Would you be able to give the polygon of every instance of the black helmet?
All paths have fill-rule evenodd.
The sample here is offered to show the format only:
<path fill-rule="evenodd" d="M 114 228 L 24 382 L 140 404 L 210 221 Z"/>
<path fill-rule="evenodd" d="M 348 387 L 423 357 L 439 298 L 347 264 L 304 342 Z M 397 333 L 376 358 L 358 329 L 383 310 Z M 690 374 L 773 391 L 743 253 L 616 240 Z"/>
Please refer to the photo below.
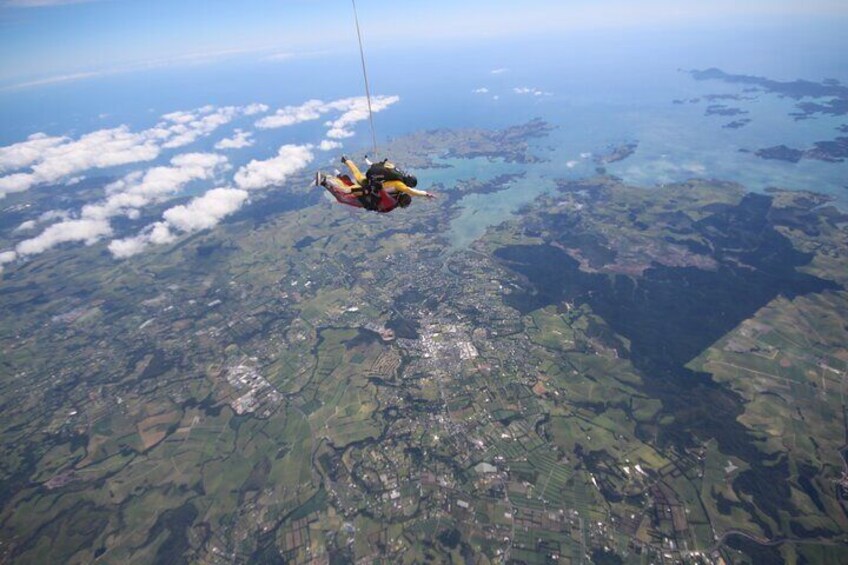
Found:
<path fill-rule="evenodd" d="M 402 179 L 404 183 L 405 184 L 409 187 L 413 188 L 417 186 L 417 178 L 413 175 L 405 174 Z"/>
<path fill-rule="evenodd" d="M 399 207 L 404 208 L 410 205 L 412 201 L 411 195 L 405 193 L 401 193 L 397 195 L 397 202 Z"/>

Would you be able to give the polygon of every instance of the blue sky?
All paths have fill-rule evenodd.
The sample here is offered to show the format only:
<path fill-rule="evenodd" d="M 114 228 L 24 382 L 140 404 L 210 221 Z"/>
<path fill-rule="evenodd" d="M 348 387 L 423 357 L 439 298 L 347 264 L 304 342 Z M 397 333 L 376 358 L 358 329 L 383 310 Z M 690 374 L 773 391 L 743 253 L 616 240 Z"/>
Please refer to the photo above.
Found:
<path fill-rule="evenodd" d="M 216 60 L 252 53 L 265 57 L 295 55 L 318 51 L 348 50 L 355 39 L 349 0 L 67 0 L 0 0 L 0 84 L 7 86 L 24 85 L 37 86 L 108 73 Z M 600 29 L 662 27 L 688 25 L 715 26 L 756 25 L 760 22 L 784 23 L 809 16 L 848 17 L 848 3 L 843 0 L 732 0 L 648 0 L 640 2 L 617 0 L 465 0 L 391 1 L 387 0 L 359 0 L 358 6 L 369 49 L 384 49 L 401 42 L 409 44 L 538 35 L 567 34 Z"/>

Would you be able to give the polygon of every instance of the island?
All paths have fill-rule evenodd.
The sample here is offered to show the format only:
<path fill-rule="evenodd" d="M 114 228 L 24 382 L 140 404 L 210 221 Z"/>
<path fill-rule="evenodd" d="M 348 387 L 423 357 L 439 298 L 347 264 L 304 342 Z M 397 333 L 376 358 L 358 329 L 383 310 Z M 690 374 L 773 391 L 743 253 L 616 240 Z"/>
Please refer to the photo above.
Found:
<path fill-rule="evenodd" d="M 828 162 L 843 162 L 848 156 L 848 137 L 839 137 L 831 141 L 822 141 L 814 143 L 814 147 L 804 150 L 796 149 L 781 145 L 758 150 L 754 153 L 759 157 L 767 159 L 775 159 L 789 162 L 796 163 L 802 159 L 813 159 Z"/>
<path fill-rule="evenodd" d="M 784 145 L 775 146 L 761 149 L 755 151 L 754 154 L 758 157 L 765 159 L 780 160 L 788 162 L 796 163 L 804 157 L 804 151 L 788 147 Z"/>
<path fill-rule="evenodd" d="M 805 80 L 785 81 L 777 81 L 762 77 L 740 74 L 731 74 L 716 68 L 711 68 L 704 70 L 692 70 L 688 73 L 696 80 L 700 81 L 715 80 L 731 84 L 748 85 L 760 91 L 787 97 L 798 101 L 796 107 L 798 111 L 792 114 L 797 119 L 807 119 L 817 114 L 823 114 L 837 116 L 848 114 L 848 87 L 833 79 L 826 79 L 821 82 L 817 82 Z M 820 101 L 802 100 L 806 98 L 819 99 Z"/>
<path fill-rule="evenodd" d="M 712 104 L 707 107 L 705 111 L 705 116 L 710 116 L 714 115 L 723 116 L 735 116 L 747 114 L 749 112 L 738 108 L 735 108 L 720 104 Z"/>
<path fill-rule="evenodd" d="M 749 124 L 752 120 L 748 118 L 743 118 L 741 119 L 735 120 L 723 125 L 722 128 L 727 129 L 739 129 Z"/>
<path fill-rule="evenodd" d="M 593 157 L 594 161 L 600 166 L 602 166 L 624 160 L 634 154 L 637 149 L 639 144 L 638 141 L 632 141 L 606 147 L 603 151 Z"/>

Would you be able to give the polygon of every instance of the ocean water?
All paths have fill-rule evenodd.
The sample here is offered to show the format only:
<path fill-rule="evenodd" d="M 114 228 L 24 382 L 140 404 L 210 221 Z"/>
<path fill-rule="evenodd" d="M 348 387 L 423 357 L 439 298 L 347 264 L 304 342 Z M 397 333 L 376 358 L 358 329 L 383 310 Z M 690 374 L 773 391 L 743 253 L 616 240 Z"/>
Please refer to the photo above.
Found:
<path fill-rule="evenodd" d="M 495 195 L 470 195 L 459 202 L 462 212 L 452 225 L 451 241 L 454 248 L 462 248 L 485 231 L 486 226 L 502 222 L 529 200 L 553 187 L 552 179 L 574 179 L 594 174 L 596 165 L 592 157 L 623 142 L 639 142 L 636 152 L 627 159 L 607 166 L 607 170 L 630 183 L 647 187 L 694 178 L 732 180 L 758 192 L 771 187 L 827 193 L 837 206 L 848 210 L 848 163 L 832 163 L 810 160 L 794 163 L 758 158 L 751 151 L 780 144 L 803 149 L 840 135 L 836 128 L 848 122 L 848 117 L 819 115 L 799 122 L 791 116 L 797 101 L 762 92 L 744 95 L 754 99 L 675 104 L 671 100 L 697 98 L 710 94 L 741 94 L 744 87 L 715 81 L 695 81 L 685 69 L 719 67 L 731 72 L 785 80 L 834 78 L 848 83 L 845 62 L 832 54 L 822 57 L 822 45 L 812 43 L 807 54 L 800 52 L 803 42 L 794 43 L 796 51 L 782 62 L 763 54 L 769 49 L 749 50 L 750 37 L 724 43 L 721 53 L 707 49 L 683 50 L 675 57 L 649 57 L 650 43 L 630 54 L 617 49 L 591 62 L 566 57 L 554 67 L 533 71 L 529 68 L 547 61 L 541 56 L 528 58 L 511 79 L 512 70 L 492 76 L 475 75 L 477 82 L 465 81 L 466 89 L 488 87 L 487 95 L 467 94 L 477 102 L 465 102 L 463 120 L 475 125 L 480 114 L 495 128 L 539 116 L 556 127 L 547 137 L 530 142 L 535 154 L 547 159 L 545 163 L 523 166 L 527 177 Z M 723 104 L 749 112 L 737 117 L 704 115 L 710 103 Z M 721 127 L 739 117 L 752 120 L 739 130 Z M 516 95 L 511 88 L 525 86 L 540 90 L 540 95 Z M 470 171 L 457 165 L 456 177 L 467 176 Z M 776 32 L 765 37 L 777 44 L 782 36 Z M 500 172 L 502 165 L 493 160 L 487 165 Z M 506 115 L 512 122 L 501 123 Z"/>

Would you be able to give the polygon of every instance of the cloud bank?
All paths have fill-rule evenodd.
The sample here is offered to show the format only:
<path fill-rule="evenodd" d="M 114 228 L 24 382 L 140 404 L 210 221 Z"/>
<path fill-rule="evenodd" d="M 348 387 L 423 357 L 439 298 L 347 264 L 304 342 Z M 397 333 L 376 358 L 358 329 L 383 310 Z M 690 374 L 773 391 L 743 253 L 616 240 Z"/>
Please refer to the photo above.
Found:
<path fill-rule="evenodd" d="M 37 133 L 28 137 L 26 141 L 21 142 L 5 147 L 0 147 L 0 173 L 16 170 L 27 167 L 40 160 L 42 153 L 52 148 L 67 142 L 69 138 L 63 137 L 52 137 L 42 133 Z"/>
<path fill-rule="evenodd" d="M 254 145 L 255 141 L 254 141 L 252 132 L 246 132 L 240 129 L 235 129 L 233 137 L 222 139 L 215 144 L 214 148 L 220 150 L 245 148 Z"/>
<path fill-rule="evenodd" d="M 324 124 L 329 127 L 327 137 L 333 139 L 340 139 L 354 136 L 351 126 L 356 123 L 368 119 L 368 103 L 366 97 L 352 97 L 329 102 L 325 102 L 321 100 L 310 100 L 300 105 L 292 105 L 279 109 L 273 114 L 257 121 L 255 125 L 261 129 L 271 129 L 291 126 L 308 121 L 316 120 L 331 112 L 341 112 L 341 116 Z M 399 96 L 389 96 L 381 95 L 372 98 L 372 111 L 376 113 L 382 111 L 400 100 Z"/>
<path fill-rule="evenodd" d="M 0 149 L 0 197 L 41 184 L 61 181 L 68 185 L 84 179 L 82 173 L 90 170 L 153 160 L 165 150 L 189 145 L 239 117 L 259 115 L 268 111 L 268 105 L 251 104 L 246 106 L 204 107 L 164 114 L 153 128 L 135 132 L 124 126 L 99 130 L 75 138 L 37 133 L 23 141 Z M 315 158 L 315 151 L 330 151 L 342 147 L 340 140 L 354 135 L 354 125 L 369 118 L 366 97 L 352 97 L 329 102 L 310 100 L 298 106 L 287 106 L 256 122 L 256 128 L 280 128 L 328 116 L 326 137 L 316 144 L 283 144 L 274 156 L 267 159 L 254 159 L 237 169 L 232 178 L 232 185 L 212 189 L 184 204 L 171 207 L 163 212 L 161 220 L 148 225 L 134 236 L 112 239 L 107 248 L 117 258 L 132 257 L 150 246 L 171 243 L 180 235 L 211 228 L 249 202 L 249 192 L 281 185 L 306 168 Z M 90 245 L 115 235 L 111 220 L 116 217 L 140 218 L 146 207 L 163 203 L 181 194 L 193 183 L 221 180 L 221 174 L 233 168 L 222 154 L 195 152 L 176 155 L 166 164 L 132 172 L 105 186 L 105 197 L 84 205 L 79 211 L 50 210 L 22 223 L 13 232 L 26 236 L 31 230 L 42 229 L 40 233 L 21 241 L 12 249 L 0 252 L 0 273 L 5 264 L 35 255 L 66 243 L 80 243 Z M 251 147 L 255 142 L 252 131 L 235 129 L 231 137 L 220 139 L 214 146 L 220 150 Z M 373 112 L 380 112 L 398 101 L 398 96 L 379 96 L 372 99 Z"/>
<path fill-rule="evenodd" d="M 171 243 L 177 238 L 174 230 L 184 233 L 191 233 L 214 227 L 225 217 L 239 209 L 247 201 L 249 194 L 245 190 L 230 188 L 214 188 L 185 205 L 179 205 L 166 210 L 163 214 L 164 221 L 153 223 L 136 236 L 112 241 L 107 248 L 117 258 L 127 258 L 142 252 L 150 245 Z"/>
<path fill-rule="evenodd" d="M 217 108 L 209 105 L 192 111 L 173 112 L 162 116 L 162 120 L 152 128 L 134 133 L 126 126 L 100 130 L 84 135 L 75 140 L 65 137 L 51 137 L 41 133 L 29 137 L 26 141 L 9 146 L 0 148 L 0 172 L 7 172 L 27 168 L 31 170 L 0 176 L 0 199 L 11 193 L 26 191 L 34 186 L 56 182 L 85 171 L 154 160 L 159 156 L 162 150 L 182 147 L 210 134 L 223 125 L 240 116 L 250 116 L 267 111 L 268 107 L 261 104 L 252 104 L 245 106 L 232 106 Z"/>
<path fill-rule="evenodd" d="M 21 256 L 39 254 L 60 244 L 74 242 L 82 242 L 88 245 L 92 245 L 104 237 L 112 235 L 112 229 L 108 221 L 104 219 L 76 219 L 74 220 L 67 220 L 50 226 L 37 236 L 23 241 L 16 246 L 16 252 Z"/>
<path fill-rule="evenodd" d="M 337 139 L 351 137 L 355 134 L 350 128 L 354 124 L 368 119 L 368 105 L 366 97 L 358 97 L 336 102 L 344 108 L 344 113 L 336 120 L 328 123 L 330 129 L 326 134 L 328 138 Z M 372 99 L 371 109 L 375 113 L 383 111 L 400 100 L 399 96 L 378 96 Z"/>
<path fill-rule="evenodd" d="M 116 259 L 121 259 L 128 258 L 143 252 L 149 245 L 158 245 L 167 244 L 175 241 L 177 236 L 171 232 L 170 227 L 164 222 L 157 222 L 149 226 L 136 236 L 122 239 L 113 240 L 108 244 L 108 249 Z"/>
<path fill-rule="evenodd" d="M 266 160 L 253 160 L 238 170 L 234 177 L 234 182 L 237 187 L 248 190 L 262 189 L 270 186 L 282 184 L 293 174 L 305 168 L 314 158 L 311 145 L 294 145 L 288 144 L 281 146 L 276 157 Z"/>
<path fill-rule="evenodd" d="M 121 259 L 130 257 L 142 252 L 149 246 L 170 243 L 176 239 L 178 233 L 192 233 L 214 227 L 224 218 L 241 208 L 248 200 L 250 190 L 259 190 L 283 183 L 294 174 L 304 169 L 314 158 L 311 145 L 284 145 L 279 150 L 277 156 L 266 160 L 254 160 L 239 169 L 234 176 L 234 182 L 239 188 L 226 187 L 212 189 L 185 205 L 178 205 L 163 212 L 163 220 L 148 226 L 135 236 L 111 241 L 108 248 L 115 258 Z"/>
<path fill-rule="evenodd" d="M 90 245 L 114 234 L 109 219 L 121 215 L 133 218 L 138 217 L 143 207 L 164 201 L 174 196 L 192 181 L 211 179 L 219 171 L 229 166 L 225 157 L 207 153 L 190 153 L 176 156 L 172 159 L 169 166 L 154 167 L 144 172 L 134 172 L 107 186 L 108 197 L 102 201 L 84 206 L 77 217 L 71 217 L 63 212 L 43 214 L 39 221 L 60 220 L 44 229 L 39 235 L 21 242 L 16 246 L 17 255 L 24 256 L 39 254 L 63 243 L 80 242 Z M 34 227 L 35 221 L 27 226 Z"/>
<path fill-rule="evenodd" d="M 188 233 L 213 227 L 222 219 L 233 212 L 239 209 L 248 197 L 248 192 L 240 189 L 226 188 L 217 188 L 209 191 L 200 197 L 193 200 L 188 204 L 173 207 L 164 212 L 163 216 L 167 223 L 179 230 Z"/>
<path fill-rule="evenodd" d="M 106 190 L 109 195 L 106 200 L 97 203 L 83 206 L 80 217 L 87 218 L 107 219 L 121 214 L 136 218 L 139 210 L 150 204 L 162 202 L 174 196 L 184 189 L 187 184 L 193 181 L 212 179 L 217 172 L 225 169 L 229 166 L 226 157 L 211 153 L 189 153 L 178 155 L 171 159 L 169 166 L 154 167 L 144 172 L 134 172 L 107 186 Z"/>

